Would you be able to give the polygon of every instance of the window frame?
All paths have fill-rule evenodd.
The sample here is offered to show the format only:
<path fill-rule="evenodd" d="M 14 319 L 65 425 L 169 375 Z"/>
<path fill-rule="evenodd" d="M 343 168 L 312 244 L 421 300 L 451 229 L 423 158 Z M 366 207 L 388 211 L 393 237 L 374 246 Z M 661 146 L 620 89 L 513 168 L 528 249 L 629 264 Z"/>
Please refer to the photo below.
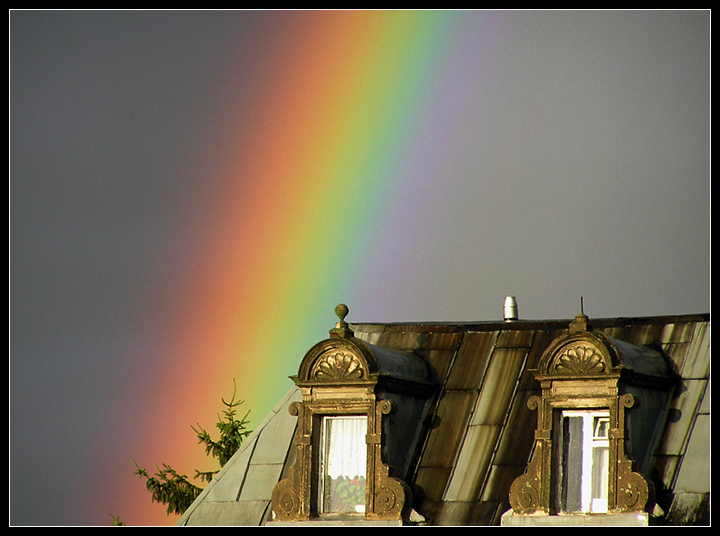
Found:
<path fill-rule="evenodd" d="M 610 412 L 608 408 L 587 409 L 583 408 L 567 408 L 557 410 L 558 421 L 555 427 L 557 435 L 556 461 L 554 465 L 557 474 L 556 483 L 557 487 L 556 494 L 559 513 L 576 513 L 595 514 L 608 512 L 609 453 L 610 445 L 609 437 L 610 421 Z M 578 482 L 572 484 L 580 488 L 569 489 L 570 469 L 568 465 L 571 454 L 575 463 L 580 463 L 575 472 Z M 581 427 L 572 433 L 581 432 L 581 437 L 568 437 L 570 431 L 566 424 L 572 418 L 580 418 Z M 595 452 L 601 452 L 605 461 L 600 479 L 595 477 Z M 605 437 L 596 435 L 597 426 L 604 422 Z M 605 492 L 594 498 L 594 490 L 598 484 Z M 568 452 L 568 448 L 574 448 L 572 453 Z"/>
<path fill-rule="evenodd" d="M 366 482 L 363 488 L 363 495 L 367 488 L 368 474 L 367 453 L 368 455 L 367 442 L 368 417 L 367 413 L 347 414 L 330 414 L 318 415 L 318 430 L 317 449 L 318 457 L 317 470 L 314 474 L 316 481 L 315 487 L 317 491 L 316 502 L 318 516 L 352 516 L 356 515 L 364 516 L 367 506 L 367 498 L 363 498 L 362 511 L 337 511 L 327 505 L 328 497 L 326 493 L 327 465 L 327 453 L 329 446 L 328 440 L 333 438 L 328 438 L 328 423 L 337 420 L 344 420 L 357 419 L 364 424 L 365 433 L 357 440 L 362 442 L 363 460 L 358 462 L 364 465 L 364 477 Z"/>

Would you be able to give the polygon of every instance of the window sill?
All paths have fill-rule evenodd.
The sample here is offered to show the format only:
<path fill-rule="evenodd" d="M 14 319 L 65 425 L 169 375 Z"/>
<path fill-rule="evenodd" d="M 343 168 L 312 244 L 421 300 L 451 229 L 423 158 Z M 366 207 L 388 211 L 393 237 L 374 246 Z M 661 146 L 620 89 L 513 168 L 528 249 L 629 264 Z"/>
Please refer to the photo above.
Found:
<path fill-rule="evenodd" d="M 514 515 L 511 509 L 502 516 L 501 525 L 504 526 L 649 526 L 653 524 L 654 518 L 648 514 L 644 513 L 593 514 L 577 514 L 539 515 Z"/>
<path fill-rule="evenodd" d="M 403 526 L 402 520 L 370 520 L 361 515 L 339 515 L 337 516 L 325 516 L 305 521 L 282 521 L 276 520 L 267 522 L 267 526 Z"/>

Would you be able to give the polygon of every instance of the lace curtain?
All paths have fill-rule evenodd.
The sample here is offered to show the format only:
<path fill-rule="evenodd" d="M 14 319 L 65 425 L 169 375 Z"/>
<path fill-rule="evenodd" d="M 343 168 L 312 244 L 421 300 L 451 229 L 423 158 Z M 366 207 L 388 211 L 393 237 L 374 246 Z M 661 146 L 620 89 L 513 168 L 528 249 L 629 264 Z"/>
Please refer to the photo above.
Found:
<path fill-rule="evenodd" d="M 364 477 L 366 472 L 366 465 L 367 461 L 366 450 L 367 418 L 363 416 L 353 416 L 343 417 L 326 417 L 326 474 L 332 478 L 343 476 L 350 478 L 359 476 Z"/>

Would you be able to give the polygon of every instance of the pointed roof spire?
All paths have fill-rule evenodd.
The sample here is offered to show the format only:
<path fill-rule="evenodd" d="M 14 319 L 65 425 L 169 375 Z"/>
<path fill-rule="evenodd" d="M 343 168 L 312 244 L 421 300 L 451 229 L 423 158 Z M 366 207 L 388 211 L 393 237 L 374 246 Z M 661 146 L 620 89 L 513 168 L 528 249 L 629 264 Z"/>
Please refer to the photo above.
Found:
<path fill-rule="evenodd" d="M 329 331 L 331 338 L 349 338 L 354 336 L 354 332 L 350 329 L 348 324 L 344 320 L 350 309 L 344 304 L 339 304 L 334 311 L 339 319 L 334 328 Z"/>

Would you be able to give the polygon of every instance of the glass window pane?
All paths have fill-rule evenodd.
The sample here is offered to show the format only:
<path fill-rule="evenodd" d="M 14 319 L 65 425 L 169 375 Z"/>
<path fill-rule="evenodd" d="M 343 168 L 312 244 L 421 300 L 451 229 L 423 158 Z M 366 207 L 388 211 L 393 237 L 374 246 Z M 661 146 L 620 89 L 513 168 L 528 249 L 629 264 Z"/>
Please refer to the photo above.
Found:
<path fill-rule="evenodd" d="M 608 460 L 609 454 L 607 445 L 602 446 L 597 446 L 593 448 L 592 463 L 592 498 L 591 511 L 596 513 L 603 512 L 607 512 L 608 480 Z"/>
<path fill-rule="evenodd" d="M 562 473 L 562 488 L 561 492 L 562 504 L 562 510 L 568 512 L 582 511 L 582 479 L 583 457 L 583 420 L 581 416 L 563 417 L 562 422 L 563 426 Z"/>
<path fill-rule="evenodd" d="M 609 421 L 609 417 L 596 417 L 594 425 L 594 439 L 608 438 Z"/>
<path fill-rule="evenodd" d="M 364 512 L 365 504 L 365 489 L 367 458 L 366 452 L 367 416 L 342 416 L 340 417 L 325 417 L 323 421 L 321 459 L 322 468 L 321 499 L 322 511 L 326 513 L 349 513 Z"/>

